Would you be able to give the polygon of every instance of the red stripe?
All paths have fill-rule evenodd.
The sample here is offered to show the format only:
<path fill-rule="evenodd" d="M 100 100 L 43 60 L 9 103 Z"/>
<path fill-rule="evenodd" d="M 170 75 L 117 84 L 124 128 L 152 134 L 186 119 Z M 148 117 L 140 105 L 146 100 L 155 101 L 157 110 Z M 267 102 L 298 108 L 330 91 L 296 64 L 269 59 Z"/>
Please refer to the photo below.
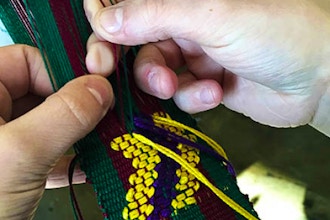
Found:
<path fill-rule="evenodd" d="M 132 160 L 124 157 L 122 151 L 116 151 L 111 148 L 110 144 L 113 139 L 127 133 L 125 129 L 120 125 L 122 125 L 115 110 L 108 112 L 107 114 L 99 124 L 96 128 L 96 130 L 102 142 L 106 148 L 109 157 L 112 161 L 113 166 L 117 171 L 120 179 L 126 191 L 131 187 L 128 181 L 130 175 L 136 172 L 132 165 Z"/>
<path fill-rule="evenodd" d="M 50 0 L 49 2 L 53 12 L 53 15 L 57 24 L 60 35 L 61 35 L 64 46 L 73 70 L 76 76 L 76 77 L 86 74 L 86 69 L 84 64 L 85 56 L 85 52 L 84 47 L 81 42 L 82 42 L 79 36 L 79 32 L 74 18 L 74 14 L 72 10 L 72 7 L 69 0 L 60 0 L 62 1 L 54 0 Z"/>
<path fill-rule="evenodd" d="M 200 189 L 195 193 L 195 198 L 199 207 L 201 212 L 202 212 L 205 217 L 205 219 L 212 220 L 236 220 L 236 216 L 234 211 L 225 203 L 220 199 L 208 188 L 203 184 L 201 183 Z M 201 173 L 205 176 L 210 180 L 211 180 L 207 173 L 207 171 L 206 173 L 200 164 L 197 166 Z"/>
<path fill-rule="evenodd" d="M 116 151 L 111 148 L 110 144 L 113 139 L 122 135 L 128 133 L 121 119 L 123 112 L 119 113 L 115 110 L 114 110 L 107 113 L 103 120 L 99 123 L 96 129 L 100 139 L 107 148 L 108 155 L 112 161 L 114 167 L 118 172 L 119 177 L 123 184 L 125 189 L 128 190 L 131 186 L 128 181 L 130 175 L 136 172 L 136 169 L 132 165 L 132 159 L 128 159 L 124 157 L 122 151 Z M 129 74 L 129 86 L 131 93 L 133 99 L 137 107 L 142 113 L 150 115 L 151 114 L 158 111 L 163 111 L 157 99 L 141 91 L 136 85 L 131 71 Z M 127 67 L 130 72 L 133 66 L 134 57 L 129 55 L 127 58 Z M 120 64 L 117 64 L 117 77 L 121 75 L 123 71 L 122 63 L 116 61 Z M 121 87 L 117 89 L 121 92 L 117 98 L 117 105 L 121 105 L 123 96 Z M 122 108 L 119 106 L 117 106 L 117 108 Z M 118 58 L 114 59 L 118 61 Z"/>

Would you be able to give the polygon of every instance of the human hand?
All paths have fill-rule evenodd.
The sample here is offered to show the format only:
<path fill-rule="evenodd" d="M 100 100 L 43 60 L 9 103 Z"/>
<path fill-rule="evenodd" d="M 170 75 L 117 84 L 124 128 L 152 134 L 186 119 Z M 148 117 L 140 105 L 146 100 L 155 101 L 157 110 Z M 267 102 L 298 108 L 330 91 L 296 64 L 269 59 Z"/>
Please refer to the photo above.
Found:
<path fill-rule="evenodd" d="M 155 42 L 144 47 L 138 56 L 135 66 L 136 79 L 141 89 L 160 98 L 173 97 L 178 106 L 187 112 L 194 113 L 215 107 L 222 101 L 224 105 L 231 109 L 242 113 L 261 123 L 279 127 L 292 127 L 309 123 L 330 136 L 330 120 L 327 113 L 330 105 L 330 73 L 328 60 L 330 48 L 330 15 L 321 5 L 326 1 L 298 1 L 292 0 L 286 1 L 260 0 L 243 2 L 239 1 L 220 1 L 208 0 L 203 2 L 195 0 L 186 1 L 178 0 L 125 0 L 113 6 L 103 8 L 98 0 L 85 0 L 85 11 L 95 33 L 101 41 L 108 41 L 120 44 L 135 45 Z M 172 71 L 185 65 L 188 69 L 178 76 Z"/>
<path fill-rule="evenodd" d="M 72 157 L 62 157 L 71 145 L 91 131 L 106 113 L 113 100 L 112 88 L 106 79 L 100 76 L 83 76 L 69 82 L 61 89 L 53 95 L 52 87 L 39 52 L 36 48 L 19 45 L 0 48 L 0 158 L 1 176 L 0 187 L 0 219 L 28 219 L 32 217 L 44 190 L 46 182 L 48 189 L 68 185 L 67 175 L 68 167 Z M 76 170 L 73 180 L 76 183 L 85 182 L 85 177 L 82 171 Z M 49 96 L 45 100 L 41 98 Z"/>

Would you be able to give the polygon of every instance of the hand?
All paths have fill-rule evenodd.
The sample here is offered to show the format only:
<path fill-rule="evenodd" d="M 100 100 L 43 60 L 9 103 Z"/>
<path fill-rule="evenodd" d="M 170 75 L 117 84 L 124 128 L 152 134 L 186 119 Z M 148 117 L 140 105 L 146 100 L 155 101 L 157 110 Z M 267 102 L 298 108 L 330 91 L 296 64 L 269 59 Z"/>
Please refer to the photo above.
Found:
<path fill-rule="evenodd" d="M 195 0 L 186 1 L 178 0 L 125 0 L 113 6 L 105 7 L 97 0 L 85 0 L 86 14 L 97 37 L 102 41 L 128 45 L 135 45 L 156 42 L 147 45 L 140 51 L 135 64 L 135 74 L 137 82 L 143 90 L 160 98 L 173 98 L 179 107 L 188 112 L 193 113 L 213 108 L 221 102 L 230 109 L 240 112 L 261 123 L 279 127 L 292 127 L 309 123 L 330 136 L 330 120 L 327 113 L 330 103 L 330 74 L 328 57 L 330 53 L 330 13 L 321 7 L 322 1 L 305 0 L 301 1 L 291 0 L 287 1 L 259 0 L 246 2 L 221 0 L 222 1 L 207 0 L 202 2 Z M 183 66 L 187 67 L 179 76 L 173 72 Z"/>
<path fill-rule="evenodd" d="M 28 219 L 32 217 L 44 190 L 47 178 L 47 187 L 53 188 L 68 185 L 67 172 L 71 157 L 62 157 L 71 145 L 91 131 L 106 113 L 113 101 L 112 89 L 107 80 L 100 76 L 84 76 L 71 81 L 53 95 L 52 87 L 38 50 L 29 46 L 17 45 L 0 48 L 0 158 L 1 176 L 0 187 L 0 219 Z M 73 181 L 77 183 L 86 181 L 82 171 L 76 170 Z M 45 99 L 41 97 L 49 97 Z"/>

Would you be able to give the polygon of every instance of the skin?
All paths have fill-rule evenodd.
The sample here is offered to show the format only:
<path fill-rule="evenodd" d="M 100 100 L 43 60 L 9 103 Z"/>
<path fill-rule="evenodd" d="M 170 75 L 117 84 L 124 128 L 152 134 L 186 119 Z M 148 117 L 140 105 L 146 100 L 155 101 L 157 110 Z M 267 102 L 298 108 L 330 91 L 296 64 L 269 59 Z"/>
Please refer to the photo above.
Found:
<path fill-rule="evenodd" d="M 301 125 L 309 124 L 330 136 L 330 120 L 326 113 L 330 102 L 330 74 L 328 58 L 330 53 L 330 24 L 329 1 L 312 0 L 266 1 L 262 0 L 246 1 L 207 0 L 202 2 L 195 0 L 186 1 L 178 0 L 125 0 L 113 6 L 104 7 L 98 0 L 85 0 L 86 14 L 99 41 L 106 41 L 119 44 L 130 45 L 147 44 L 140 52 L 135 64 L 135 74 L 136 80 L 141 89 L 148 93 L 164 99 L 173 97 L 177 105 L 186 112 L 195 113 L 213 108 L 221 103 L 232 110 L 240 112 L 258 122 L 277 127 L 295 127 Z M 186 67 L 185 71 L 178 75 L 173 72 L 181 67 Z M 91 53 L 88 58 L 94 59 Z"/>
<path fill-rule="evenodd" d="M 44 191 L 47 180 L 47 188 L 61 187 L 68 185 L 67 172 L 72 156 L 62 156 L 72 144 L 83 137 L 92 130 L 105 114 L 113 102 L 113 95 L 111 86 L 104 77 L 93 75 L 84 76 L 71 81 L 54 94 L 41 57 L 37 49 L 22 45 L 8 46 L 0 49 L 0 167 L 3 167 L 0 176 L 0 219 L 27 219 L 32 218 L 33 214 Z M 81 183 L 85 181 L 85 176 L 78 168 L 74 175 L 74 183 Z"/>

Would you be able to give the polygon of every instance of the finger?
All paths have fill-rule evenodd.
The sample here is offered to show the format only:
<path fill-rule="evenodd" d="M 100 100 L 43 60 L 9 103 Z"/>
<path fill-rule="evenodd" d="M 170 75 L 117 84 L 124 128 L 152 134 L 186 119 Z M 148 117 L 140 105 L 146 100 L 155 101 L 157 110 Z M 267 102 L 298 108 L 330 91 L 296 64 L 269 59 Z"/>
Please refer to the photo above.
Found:
<path fill-rule="evenodd" d="M 59 188 L 64 187 L 69 185 L 68 174 L 70 164 L 74 157 L 73 155 L 66 155 L 62 157 L 61 158 L 48 176 L 45 188 L 48 189 Z M 74 168 L 72 183 L 74 184 L 78 184 L 85 183 L 86 181 L 86 176 L 84 172 L 77 166 Z"/>
<path fill-rule="evenodd" d="M 84 8 L 87 19 L 88 19 L 90 23 L 92 19 L 95 15 L 97 11 L 101 10 L 104 6 L 103 3 L 104 5 L 103 1 L 95 0 L 84 0 Z"/>
<path fill-rule="evenodd" d="M 155 44 L 149 44 L 142 47 L 137 56 L 134 65 L 134 73 L 137 85 L 145 92 L 158 97 L 158 98 L 165 99 L 171 98 L 174 94 L 177 88 L 178 84 L 176 75 L 172 69 L 177 69 L 183 64 L 183 60 L 179 49 L 173 41 L 166 41 Z"/>
<path fill-rule="evenodd" d="M 12 100 L 10 95 L 8 91 L 4 85 L 0 82 L 0 104 L 1 102 L 0 109 L 0 118 L 4 121 L 9 121 L 11 117 L 12 107 Z M 1 121 L 0 124 L 1 126 Z"/>
<path fill-rule="evenodd" d="M 111 86 L 105 78 L 99 76 L 87 75 L 76 79 L 68 83 L 56 93 L 47 98 L 45 102 L 19 118 L 0 127 L 0 159 L 3 163 L 18 169 L 22 169 L 19 164 L 25 164 L 26 167 L 40 165 L 41 173 L 47 173 L 49 170 L 71 145 L 91 131 L 105 114 L 109 107 L 113 101 L 113 94 Z M 14 163 L 10 158 L 15 157 Z"/>
<path fill-rule="evenodd" d="M 196 0 L 187 1 L 175 0 L 127 0 L 106 8 L 95 7 L 95 1 L 88 0 L 85 8 L 88 12 L 91 24 L 95 32 L 104 39 L 113 42 L 128 45 L 132 45 L 143 44 L 149 42 L 154 42 L 171 38 L 181 38 L 195 41 L 201 44 L 205 44 L 205 39 L 220 41 L 212 37 L 214 32 L 220 32 L 221 27 L 229 29 L 228 31 L 233 30 L 231 26 L 227 25 L 227 21 L 233 20 L 236 16 L 228 16 L 229 13 L 234 14 L 234 8 L 232 1 L 206 1 L 202 3 Z"/>
<path fill-rule="evenodd" d="M 0 126 L 5 124 L 6 122 L 0 115 Z"/>
<path fill-rule="evenodd" d="M 184 111 L 192 114 L 208 110 L 214 108 L 219 105 L 222 99 L 222 89 L 218 82 L 214 80 L 206 79 L 198 80 L 190 73 L 186 72 L 179 75 L 179 87 L 175 94 L 173 98 L 178 107 Z"/>
<path fill-rule="evenodd" d="M 106 7 L 120 2 L 124 0 L 84 0 L 84 9 L 88 20 L 91 21 L 91 19 L 95 14 L 98 11 L 104 7 Z"/>
<path fill-rule="evenodd" d="M 181 52 L 181 48 L 176 44 L 176 42 L 170 39 L 170 40 L 161 41 L 156 43 L 151 43 L 144 46 L 142 48 L 139 52 L 138 57 L 144 58 L 144 60 L 149 61 L 147 60 L 153 61 L 153 59 L 160 61 L 170 68 L 174 70 L 176 70 L 186 63 L 183 57 Z"/>
<path fill-rule="evenodd" d="M 225 69 L 218 63 L 208 55 L 205 52 L 202 47 L 194 42 L 185 40 L 183 39 L 175 39 L 175 43 L 179 46 L 183 57 L 186 63 L 186 65 L 190 72 L 191 72 L 195 75 L 197 79 L 212 79 L 221 82 L 222 77 L 222 73 Z"/>
<path fill-rule="evenodd" d="M 87 48 L 86 65 L 89 72 L 93 74 L 99 74 L 105 76 L 109 76 L 111 72 L 115 69 L 115 64 L 114 49 L 116 53 L 115 57 L 116 56 L 119 57 L 119 51 L 120 53 L 119 47 L 114 48 L 115 46 L 108 42 L 104 41 L 100 41 L 95 35 L 96 34 L 92 34 L 89 39 L 87 43 Z"/>
<path fill-rule="evenodd" d="M 25 95 L 29 92 L 42 96 L 47 96 L 53 92 L 52 86 L 46 70 L 41 56 L 38 49 L 29 46 L 23 45 L 13 45 L 9 46 L 0 48 L 0 81 L 4 85 L 11 96 L 13 100 L 21 97 Z"/>

